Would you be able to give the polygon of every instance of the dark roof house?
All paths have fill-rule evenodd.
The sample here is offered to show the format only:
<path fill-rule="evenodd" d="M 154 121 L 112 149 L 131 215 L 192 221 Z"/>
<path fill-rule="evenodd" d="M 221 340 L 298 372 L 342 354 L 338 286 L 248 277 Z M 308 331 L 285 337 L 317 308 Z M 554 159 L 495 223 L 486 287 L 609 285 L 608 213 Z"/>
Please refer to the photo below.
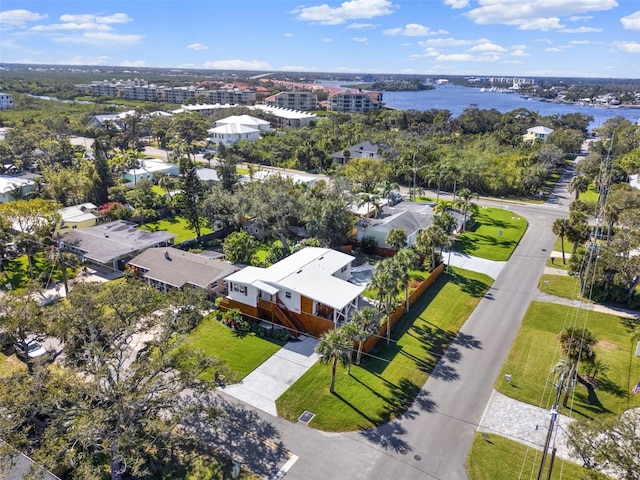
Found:
<path fill-rule="evenodd" d="M 367 140 L 351 147 L 346 150 L 350 153 L 345 155 L 345 150 L 335 152 L 330 155 L 336 162 L 345 163 L 354 158 L 368 158 L 378 160 L 381 158 L 379 154 L 381 150 L 385 150 L 389 148 L 389 146 L 384 144 L 375 144 Z"/>

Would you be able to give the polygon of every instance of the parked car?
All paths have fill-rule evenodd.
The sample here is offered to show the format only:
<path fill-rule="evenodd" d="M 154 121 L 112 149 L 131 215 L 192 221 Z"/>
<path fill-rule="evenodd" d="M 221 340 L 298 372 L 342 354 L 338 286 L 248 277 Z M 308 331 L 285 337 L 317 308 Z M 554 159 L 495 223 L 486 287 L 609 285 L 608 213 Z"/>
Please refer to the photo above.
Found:
<path fill-rule="evenodd" d="M 14 348 L 17 356 L 23 360 L 27 360 L 27 355 L 29 359 L 34 359 L 43 358 L 48 355 L 49 352 L 38 342 L 34 339 L 26 341 L 26 352 L 23 343 L 18 343 L 14 344 Z"/>

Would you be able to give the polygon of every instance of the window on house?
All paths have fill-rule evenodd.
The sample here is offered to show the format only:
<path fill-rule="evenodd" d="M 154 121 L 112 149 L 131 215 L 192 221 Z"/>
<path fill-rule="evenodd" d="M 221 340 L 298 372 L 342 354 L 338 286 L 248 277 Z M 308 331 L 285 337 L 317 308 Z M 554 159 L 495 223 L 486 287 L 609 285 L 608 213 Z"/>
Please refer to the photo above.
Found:
<path fill-rule="evenodd" d="M 345 272 L 347 270 L 347 266 L 346 265 L 341 268 L 341 273 Z"/>
<path fill-rule="evenodd" d="M 291 292 L 287 291 L 285 293 L 285 297 L 287 298 L 291 298 Z"/>

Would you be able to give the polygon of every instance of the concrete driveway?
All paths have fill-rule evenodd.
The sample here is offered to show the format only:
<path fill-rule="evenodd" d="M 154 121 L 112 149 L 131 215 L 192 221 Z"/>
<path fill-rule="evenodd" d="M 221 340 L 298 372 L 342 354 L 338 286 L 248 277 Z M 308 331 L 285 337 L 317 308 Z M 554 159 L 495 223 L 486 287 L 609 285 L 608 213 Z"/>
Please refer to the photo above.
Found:
<path fill-rule="evenodd" d="M 317 342 L 315 338 L 301 336 L 298 340 L 289 342 L 246 377 L 240 383 L 224 387 L 222 391 L 235 398 L 272 415 L 277 416 L 275 401 L 281 395 L 317 361 L 318 357 L 314 350 Z"/>

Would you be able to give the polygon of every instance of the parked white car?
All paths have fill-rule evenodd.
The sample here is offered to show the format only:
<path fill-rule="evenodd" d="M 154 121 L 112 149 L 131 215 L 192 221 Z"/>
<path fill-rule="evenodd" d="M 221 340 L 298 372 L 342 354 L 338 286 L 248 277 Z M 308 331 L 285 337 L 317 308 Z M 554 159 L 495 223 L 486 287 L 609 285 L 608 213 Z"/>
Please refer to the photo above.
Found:
<path fill-rule="evenodd" d="M 14 348 L 17 356 L 25 361 L 27 358 L 27 354 L 29 359 L 34 359 L 46 356 L 49 352 L 38 342 L 32 339 L 27 341 L 26 346 L 26 352 L 23 343 L 18 343 L 14 344 Z"/>

